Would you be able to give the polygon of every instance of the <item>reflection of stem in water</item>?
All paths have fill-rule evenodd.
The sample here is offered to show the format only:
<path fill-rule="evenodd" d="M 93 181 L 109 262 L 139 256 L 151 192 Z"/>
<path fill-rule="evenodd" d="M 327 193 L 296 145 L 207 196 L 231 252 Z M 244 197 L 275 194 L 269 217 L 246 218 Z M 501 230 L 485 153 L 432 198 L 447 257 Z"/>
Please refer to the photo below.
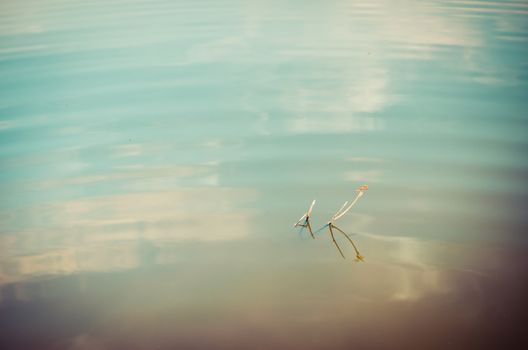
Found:
<path fill-rule="evenodd" d="M 334 225 L 330 224 L 327 226 L 329 227 L 329 231 L 331 235 L 333 242 L 341 255 L 344 260 L 345 258 L 345 257 L 338 244 L 336 240 L 335 239 L 332 228 L 332 226 Z"/>
<path fill-rule="evenodd" d="M 297 224 L 293 227 L 301 227 L 301 229 L 299 232 L 301 233 L 304 228 L 307 228 L 313 240 L 314 238 L 315 240 L 315 236 L 310 223 L 309 218 L 308 218 L 304 221 L 305 222 L 301 224 Z"/>
<path fill-rule="evenodd" d="M 356 245 L 355 244 L 347 234 L 342 230 L 336 226 L 331 224 L 330 226 L 336 229 L 342 233 L 348 240 L 352 245 L 356 253 L 356 261 L 364 261 L 364 258 L 360 253 Z"/>
<path fill-rule="evenodd" d="M 306 222 L 306 227 L 307 227 L 312 238 L 315 239 L 315 237 L 310 224 L 309 219 L 307 219 Z"/>
<path fill-rule="evenodd" d="M 314 234 L 316 234 L 320 232 L 325 229 L 328 225 L 329 224 L 325 224 L 325 225 L 315 231 L 314 230 Z"/>

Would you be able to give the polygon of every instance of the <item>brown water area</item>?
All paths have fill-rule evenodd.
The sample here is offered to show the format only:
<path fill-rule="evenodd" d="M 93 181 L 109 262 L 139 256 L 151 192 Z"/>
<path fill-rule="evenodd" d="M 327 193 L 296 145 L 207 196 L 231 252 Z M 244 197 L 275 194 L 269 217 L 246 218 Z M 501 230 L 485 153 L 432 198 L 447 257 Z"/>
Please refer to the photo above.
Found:
<path fill-rule="evenodd" d="M 469 349 L 516 348 L 525 337 L 523 327 L 526 284 L 522 277 L 527 261 L 522 247 L 506 247 L 499 245 L 475 245 L 471 242 L 449 243 L 365 235 L 355 240 L 369 255 L 363 263 L 340 259 L 326 232 L 316 240 L 243 240 L 239 242 L 175 243 L 164 241 L 157 243 L 142 239 L 115 244 L 101 243 L 35 257 L 20 258 L 2 266 L 4 271 L 35 273 L 32 268 L 48 268 L 60 276 L 10 282 L 1 289 L 0 323 L 2 331 L 2 343 L 11 349 L 234 349 L 254 348 L 259 349 L 389 349 L 394 348 L 425 349 Z M 342 243 L 343 250 L 352 257 L 354 252 Z"/>

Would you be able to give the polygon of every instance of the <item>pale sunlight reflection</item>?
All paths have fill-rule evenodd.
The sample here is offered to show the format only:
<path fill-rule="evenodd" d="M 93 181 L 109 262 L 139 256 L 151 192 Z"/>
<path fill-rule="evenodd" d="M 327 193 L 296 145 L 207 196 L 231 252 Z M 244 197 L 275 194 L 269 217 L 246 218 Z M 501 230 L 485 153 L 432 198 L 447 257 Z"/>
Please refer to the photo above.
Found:
<path fill-rule="evenodd" d="M 141 193 L 96 197 L 55 203 L 36 208 L 32 220 L 45 223 L 44 227 L 12 232 L 0 236 L 0 244 L 9 255 L 4 255 L 0 261 L 1 270 L 0 274 L 2 283 L 10 282 L 32 276 L 67 273 L 79 271 L 110 271 L 116 269 L 134 267 L 141 263 L 138 253 L 141 249 L 141 244 L 146 242 L 154 248 L 167 244 L 185 241 L 210 242 L 241 239 L 247 236 L 251 231 L 251 221 L 254 214 L 251 210 L 241 208 L 242 204 L 255 199 L 256 193 L 252 190 L 215 187 L 206 188 L 190 188 L 164 192 Z"/>

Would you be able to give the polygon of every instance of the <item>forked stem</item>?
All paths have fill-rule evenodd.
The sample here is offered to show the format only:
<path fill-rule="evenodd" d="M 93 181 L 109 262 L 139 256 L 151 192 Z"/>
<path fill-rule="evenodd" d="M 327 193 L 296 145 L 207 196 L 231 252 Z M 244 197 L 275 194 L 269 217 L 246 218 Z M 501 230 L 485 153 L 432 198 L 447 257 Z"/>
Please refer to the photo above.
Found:
<path fill-rule="evenodd" d="M 305 225 L 307 218 L 307 213 L 306 213 L 292 226 L 294 227 L 301 226 Z M 304 219 L 304 223 L 301 224 L 301 223 Z"/>

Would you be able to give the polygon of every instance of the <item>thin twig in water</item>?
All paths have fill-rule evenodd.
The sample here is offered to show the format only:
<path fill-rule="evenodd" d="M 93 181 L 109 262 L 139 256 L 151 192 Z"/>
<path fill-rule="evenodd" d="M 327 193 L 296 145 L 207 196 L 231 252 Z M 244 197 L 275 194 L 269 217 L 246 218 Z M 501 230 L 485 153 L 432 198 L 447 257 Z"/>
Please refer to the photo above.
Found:
<path fill-rule="evenodd" d="M 309 221 L 313 208 L 315 204 L 316 200 L 313 200 L 308 210 L 292 227 L 296 227 L 300 226 L 302 231 L 302 228 L 308 228 L 308 230 L 312 238 L 315 239 L 314 232 L 313 234 L 312 228 Z"/>
<path fill-rule="evenodd" d="M 333 232 L 333 228 L 337 229 L 337 230 L 343 234 L 352 245 L 356 253 L 356 261 L 364 261 L 364 257 L 360 253 L 357 247 L 348 235 L 342 230 L 336 226 L 335 226 L 334 222 L 346 214 L 364 193 L 364 191 L 368 190 L 368 185 L 362 185 L 356 190 L 358 193 L 356 197 L 352 203 L 347 207 L 348 201 L 344 203 L 342 207 L 332 216 L 330 220 L 325 227 L 328 226 L 329 230 L 331 236 L 333 241 L 342 257 L 345 258 L 345 257 L 338 244 L 334 236 Z"/>
<path fill-rule="evenodd" d="M 337 212 L 333 215 L 331 219 L 332 221 L 336 219 L 336 218 L 344 209 L 348 203 L 348 201 L 346 201 Z"/>
<path fill-rule="evenodd" d="M 352 203 L 344 210 L 343 211 L 344 206 L 349 202 L 345 202 L 345 203 L 341 209 L 337 212 L 336 212 L 332 218 L 332 221 L 335 221 L 347 213 L 350 209 L 364 193 L 363 191 L 358 191 L 358 193 L 356 197 Z"/>

